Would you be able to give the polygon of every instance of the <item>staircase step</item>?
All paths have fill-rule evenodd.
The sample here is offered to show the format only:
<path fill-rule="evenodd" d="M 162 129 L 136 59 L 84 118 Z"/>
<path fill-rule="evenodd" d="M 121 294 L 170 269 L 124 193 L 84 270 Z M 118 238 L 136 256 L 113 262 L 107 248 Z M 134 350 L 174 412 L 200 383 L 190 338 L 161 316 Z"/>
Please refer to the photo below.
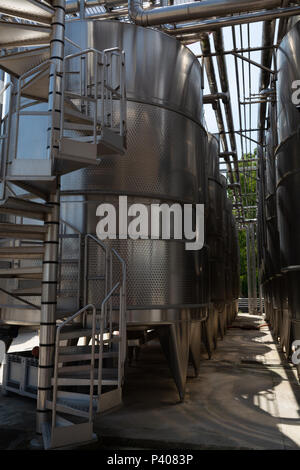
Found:
<path fill-rule="evenodd" d="M 50 40 L 51 28 L 46 26 L 20 23 L 8 22 L 0 20 L 0 49 L 4 49 L 11 48 L 29 46 L 38 45 L 49 44 Z"/>
<path fill-rule="evenodd" d="M 61 340 L 77 338 L 84 337 L 88 337 L 92 336 L 92 329 L 85 329 L 78 327 L 72 327 L 68 328 L 64 328 L 60 334 L 60 338 Z"/>
<path fill-rule="evenodd" d="M 0 203 L 0 213 L 8 213 L 21 216 L 40 220 L 44 220 L 46 214 L 51 213 L 51 207 L 44 204 L 37 203 L 29 200 L 13 197 L 7 197 L 4 201 Z"/>
<path fill-rule="evenodd" d="M 42 259 L 44 254 L 44 247 L 42 246 L 23 246 L 21 247 L 6 247 L 0 248 L 0 259 L 19 259 L 17 260 L 26 259 Z"/>
<path fill-rule="evenodd" d="M 16 17 L 21 19 L 30 20 L 38 23 L 45 24 L 50 24 L 54 11 L 50 4 L 36 0 L 1 0 L 0 5 L 0 14 L 8 16 Z"/>
<path fill-rule="evenodd" d="M 50 58 L 50 48 L 47 46 L 39 48 L 32 49 L 21 52 L 8 54 L 0 57 L 0 68 L 4 70 L 8 73 L 17 77 L 18 77 L 31 70 Z"/>
<path fill-rule="evenodd" d="M 62 332 L 60 334 L 60 338 L 61 340 L 68 339 L 84 337 L 91 337 L 92 335 L 92 329 L 90 328 L 83 329 L 82 327 L 78 326 L 71 326 L 73 327 L 64 328 Z M 119 343 L 120 341 L 120 336 L 116 335 L 114 335 L 110 340 L 107 338 L 104 339 L 104 343 L 108 343 L 109 341 L 112 343 Z"/>
<path fill-rule="evenodd" d="M 20 304 L 1 304 L 0 302 L 0 308 L 3 309 L 13 309 L 17 311 L 18 310 L 39 310 L 41 309 L 41 306 L 36 305 L 36 306 L 33 305 L 31 306 L 27 304 L 22 305 Z"/>
<path fill-rule="evenodd" d="M 82 113 L 81 112 L 73 103 L 67 100 L 65 101 L 64 118 L 66 122 L 67 122 L 93 126 L 93 119 L 89 116 L 86 115 Z"/>
<path fill-rule="evenodd" d="M 95 151 L 95 145 L 88 143 L 75 140 L 68 138 L 64 137 L 60 140 L 60 144 L 59 157 L 63 160 L 69 160 L 74 161 L 85 166 L 98 164 L 97 155 L 97 151 Z"/>
<path fill-rule="evenodd" d="M 30 279 L 42 279 L 43 269 L 42 267 L 28 267 L 24 268 L 16 268 L 4 269 L 0 269 L 0 278 L 9 278 Z"/>
<path fill-rule="evenodd" d="M 59 156 L 63 159 L 68 159 L 92 165 L 98 163 L 100 158 L 103 157 L 123 154 L 125 150 L 123 137 L 103 127 L 102 135 L 97 138 L 97 143 L 89 142 L 63 137 L 60 142 L 60 149 Z M 88 137 L 89 141 L 92 138 Z"/>
<path fill-rule="evenodd" d="M 59 412 L 87 418 L 89 417 L 89 409 L 87 404 L 79 401 L 62 399 L 57 399 L 56 406 L 56 410 Z M 52 409 L 53 405 L 53 401 L 47 401 L 46 405 L 48 409 Z"/>
<path fill-rule="evenodd" d="M 44 74 L 44 70 L 35 75 L 33 79 L 27 83 L 25 87 L 22 88 L 22 96 L 31 99 L 35 99 L 46 102 L 48 100 L 49 82 L 49 73 Z"/>
<path fill-rule="evenodd" d="M 61 377 L 69 377 L 69 376 L 82 378 L 86 378 L 90 377 L 90 364 L 81 365 L 80 363 L 80 365 L 68 366 L 59 367 L 58 372 L 58 376 Z M 117 371 L 116 368 L 103 368 L 102 371 L 103 369 L 104 378 L 114 379 L 117 375 Z M 98 377 L 98 369 L 95 369 L 94 373 L 94 377 Z"/>
<path fill-rule="evenodd" d="M 59 362 L 65 363 L 67 362 L 82 361 L 91 359 L 91 351 L 90 353 L 86 352 L 88 353 L 74 353 L 70 354 L 62 353 L 64 354 L 59 354 Z M 119 353 L 115 352 L 103 352 L 102 355 L 103 359 L 110 358 L 117 358 Z M 95 354 L 98 354 L 99 350 L 99 347 L 95 347 Z"/>
<path fill-rule="evenodd" d="M 0 223 L 0 237 L 3 238 L 27 239 L 30 240 L 43 240 L 47 229 L 44 225 L 30 225 L 22 224 Z"/>
<path fill-rule="evenodd" d="M 13 290 L 12 293 L 22 297 L 22 296 L 24 297 L 29 296 L 27 297 L 36 296 L 41 296 L 42 289 L 41 285 L 40 287 L 24 288 L 23 289 L 21 288 Z"/>
<path fill-rule="evenodd" d="M 90 380 L 89 378 L 65 377 L 59 377 L 57 380 L 57 384 L 60 386 L 81 386 L 90 385 Z M 111 386 L 118 385 L 118 380 L 116 379 L 102 379 L 100 383 L 104 386 Z M 94 385 L 98 385 L 98 379 L 94 379 Z M 54 384 L 54 380 L 52 378 L 52 385 Z"/>

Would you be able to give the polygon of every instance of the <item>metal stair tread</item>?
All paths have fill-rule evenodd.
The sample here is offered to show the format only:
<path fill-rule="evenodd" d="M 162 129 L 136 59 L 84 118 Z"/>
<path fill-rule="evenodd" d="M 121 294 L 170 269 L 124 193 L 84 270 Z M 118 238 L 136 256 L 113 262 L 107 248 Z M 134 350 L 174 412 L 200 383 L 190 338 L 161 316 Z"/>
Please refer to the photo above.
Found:
<path fill-rule="evenodd" d="M 7 22 L 0 19 L 0 49 L 37 45 L 48 44 L 50 41 L 51 28 L 46 26 L 30 24 Z"/>
<path fill-rule="evenodd" d="M 37 0 L 1 0 L 0 7 L 0 13 L 4 15 L 11 16 L 27 20 L 38 22 L 44 24 L 50 24 L 54 12 L 52 7 L 47 3 L 41 2 Z"/>
<path fill-rule="evenodd" d="M 21 211 L 40 214 L 41 213 L 45 215 L 51 212 L 52 208 L 48 205 L 35 202 L 28 199 L 24 199 L 20 197 L 12 197 L 10 196 L 0 202 L 0 210 L 5 209 L 12 211 L 16 210 Z"/>
<path fill-rule="evenodd" d="M 12 293 L 21 296 L 41 296 L 42 291 L 42 287 L 41 286 L 39 287 L 25 288 L 21 288 L 12 290 Z"/>
<path fill-rule="evenodd" d="M 76 140 L 68 137 L 62 137 L 60 141 L 60 153 L 61 158 L 72 159 L 80 161 L 86 161 L 97 165 L 99 158 L 108 156 L 124 154 L 125 149 L 124 142 L 124 138 L 104 127 L 101 135 L 97 137 L 97 143 L 84 140 L 91 140 L 90 136 L 80 140 L 80 138 Z"/>
<path fill-rule="evenodd" d="M 65 339 L 78 338 L 92 335 L 92 329 L 90 328 L 83 329 L 82 327 L 71 327 L 69 328 L 64 328 L 64 329 L 60 334 L 60 338 L 61 340 Z"/>
<path fill-rule="evenodd" d="M 58 378 L 90 379 L 90 365 L 82 366 L 81 364 L 77 366 L 68 366 L 58 369 Z M 117 379 L 117 368 L 112 369 L 102 368 L 102 379 Z M 94 378 L 98 378 L 98 370 L 96 367 L 94 370 Z"/>
<path fill-rule="evenodd" d="M 42 246 L 23 246 L 21 247 L 1 247 L 0 250 L 0 259 L 35 259 L 42 258 L 44 254 L 44 247 Z"/>
<path fill-rule="evenodd" d="M 57 380 L 57 384 L 60 386 L 83 386 L 90 385 L 90 378 L 82 377 L 71 377 L 67 376 L 69 377 L 58 377 Z M 114 378 L 110 379 L 104 379 L 102 378 L 100 383 L 104 386 L 113 386 L 118 385 L 118 380 Z M 98 385 L 98 378 L 94 378 L 94 385 Z M 54 379 L 52 379 L 52 385 L 54 385 Z"/>
<path fill-rule="evenodd" d="M 47 46 L 20 52 L 8 54 L 0 56 L 0 68 L 4 70 L 8 73 L 17 77 L 17 78 L 33 68 L 39 65 L 50 58 L 50 48 Z"/>
<path fill-rule="evenodd" d="M 22 304 L 4 304 L 0 303 L 0 308 L 5 309 L 24 310 L 40 310 L 41 308 L 41 307 L 37 305 L 36 307 L 28 305 L 29 304 L 20 305 Z"/>
<path fill-rule="evenodd" d="M 0 238 L 5 238 L 30 239 L 28 240 L 34 239 L 43 240 L 47 229 L 44 225 L 36 225 L 22 224 L 4 223 L 0 223 Z"/>
<path fill-rule="evenodd" d="M 83 353 L 81 354 L 73 354 L 69 355 L 65 354 L 59 355 L 59 361 L 63 363 L 66 362 L 73 362 L 78 361 L 89 360 L 91 357 L 91 353 Z M 103 353 L 102 356 L 103 359 L 108 358 L 118 357 L 118 353 Z"/>
<path fill-rule="evenodd" d="M 43 271 L 43 267 L 25 267 L 23 268 L 18 268 L 0 269 L 0 278 L 12 278 L 17 277 L 21 278 L 38 279 L 42 278 Z"/>
<path fill-rule="evenodd" d="M 70 414 L 82 417 L 89 417 L 89 413 L 88 408 L 84 407 L 84 408 L 85 409 L 74 406 L 73 402 L 71 407 L 69 402 L 65 400 L 57 399 L 56 406 L 56 410 L 59 412 L 63 413 Z M 48 401 L 47 400 L 46 405 L 48 409 L 52 409 L 53 407 L 53 403 L 52 401 Z"/>

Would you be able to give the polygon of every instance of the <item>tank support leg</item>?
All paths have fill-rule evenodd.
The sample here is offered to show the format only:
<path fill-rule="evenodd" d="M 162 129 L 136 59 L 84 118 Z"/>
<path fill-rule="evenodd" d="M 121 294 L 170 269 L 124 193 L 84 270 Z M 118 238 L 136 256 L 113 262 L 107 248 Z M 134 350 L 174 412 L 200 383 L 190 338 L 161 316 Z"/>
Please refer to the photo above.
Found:
<path fill-rule="evenodd" d="M 185 325 L 185 321 L 178 325 L 172 324 L 159 327 L 156 328 L 160 342 L 162 348 L 167 360 L 176 385 L 178 390 L 180 401 L 184 401 L 189 354 L 189 335 L 187 329 L 188 325 Z"/>

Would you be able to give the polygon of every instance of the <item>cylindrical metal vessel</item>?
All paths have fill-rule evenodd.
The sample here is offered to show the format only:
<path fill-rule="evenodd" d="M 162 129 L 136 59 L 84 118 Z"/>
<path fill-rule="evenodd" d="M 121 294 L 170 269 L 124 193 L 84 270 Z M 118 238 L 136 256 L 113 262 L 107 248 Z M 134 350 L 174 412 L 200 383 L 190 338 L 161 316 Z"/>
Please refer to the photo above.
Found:
<path fill-rule="evenodd" d="M 97 205 L 105 201 L 117 205 L 119 195 L 128 195 L 128 204 L 141 202 L 146 204 L 167 202 L 183 204 L 200 202 L 197 177 L 198 171 L 197 165 L 202 165 L 200 172 L 204 172 L 205 142 L 206 137 L 202 124 L 202 109 L 201 72 L 199 63 L 190 51 L 165 34 L 123 23 L 93 21 L 67 24 L 67 36 L 72 40 L 81 39 L 80 44 L 82 48 L 94 47 L 100 50 L 118 46 L 124 49 L 126 60 L 127 115 L 128 136 L 127 141 L 127 153 L 123 156 L 102 159 L 100 166 L 77 171 L 62 178 L 62 217 L 83 233 L 95 233 L 98 220 L 96 216 Z M 185 244 L 181 241 L 149 240 L 117 240 L 111 242 L 126 261 L 128 268 L 128 282 L 127 301 L 129 310 L 128 321 L 144 323 L 161 321 L 169 318 L 181 320 L 181 311 L 199 303 L 194 287 L 195 271 L 195 254 L 185 250 Z"/>
<path fill-rule="evenodd" d="M 219 141 L 215 136 L 208 134 L 208 151 L 207 155 L 208 161 L 208 191 L 209 199 L 207 229 L 207 243 L 209 247 L 209 253 L 211 297 L 211 304 L 209 325 L 216 344 L 216 342 L 219 330 L 222 336 L 225 332 L 226 320 L 226 315 L 225 300 L 226 296 L 225 287 L 225 270 L 224 247 L 224 235 L 223 212 L 226 195 L 226 191 L 222 183 L 219 168 Z"/>
<path fill-rule="evenodd" d="M 291 319 L 291 340 L 300 338 L 300 301 L 299 297 L 300 265 L 300 249 L 299 245 L 300 229 L 300 207 L 299 198 L 300 176 L 300 163 L 299 152 L 300 138 L 299 134 L 300 116 L 296 101 L 297 97 L 297 80 L 299 80 L 300 68 L 299 56 L 300 50 L 300 21 L 287 33 L 280 45 L 278 53 L 278 139 L 279 145 L 276 152 L 276 186 L 278 223 L 280 243 L 281 271 L 287 275 L 289 310 L 289 315 Z M 289 331 L 284 335 L 289 336 Z"/>
<path fill-rule="evenodd" d="M 67 37 L 76 42 L 84 49 L 92 47 L 99 50 L 115 47 L 125 50 L 127 107 L 127 150 L 124 156 L 104 158 L 99 166 L 78 171 L 62 177 L 62 218 L 84 234 L 95 233 L 99 218 L 95 216 L 98 205 L 106 201 L 114 205 L 118 214 L 118 196 L 128 195 L 128 206 L 134 203 L 153 204 L 172 203 L 185 204 L 205 203 L 205 192 L 199 178 L 205 181 L 206 132 L 203 127 L 203 114 L 201 80 L 201 67 L 196 57 L 186 48 L 172 38 L 155 30 L 140 28 L 128 23 L 86 21 L 69 23 L 66 29 Z M 205 309 L 202 293 L 204 286 L 198 278 L 206 274 L 199 267 L 199 253 L 186 250 L 184 240 L 116 239 L 105 242 L 114 247 L 127 264 L 127 324 L 156 327 L 163 343 L 168 343 L 161 328 L 163 324 L 175 325 L 176 349 L 180 358 L 179 371 L 175 372 L 178 381 L 185 382 L 191 332 L 190 320 L 200 321 Z M 99 283 L 89 290 L 87 301 L 98 303 L 102 287 Z M 66 44 L 66 54 L 74 52 L 74 46 Z M 72 90 L 72 74 L 68 79 Z M 169 356 L 175 356 L 171 350 Z"/>

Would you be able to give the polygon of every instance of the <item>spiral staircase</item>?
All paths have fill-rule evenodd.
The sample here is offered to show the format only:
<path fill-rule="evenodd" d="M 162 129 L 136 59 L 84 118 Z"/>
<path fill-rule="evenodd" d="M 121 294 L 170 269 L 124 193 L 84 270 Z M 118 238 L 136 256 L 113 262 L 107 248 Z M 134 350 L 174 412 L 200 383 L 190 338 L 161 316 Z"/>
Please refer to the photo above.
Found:
<path fill-rule="evenodd" d="M 13 311 L 16 325 L 19 320 L 40 325 L 40 337 L 37 408 L 37 434 L 42 435 L 45 449 L 81 444 L 93 440 L 93 415 L 120 404 L 126 344 L 126 268 L 118 253 L 101 246 L 107 264 L 112 256 L 118 260 L 121 274 L 118 282 L 109 284 L 108 280 L 113 278 L 106 264 L 105 273 L 98 276 L 105 282 L 105 294 L 99 305 L 88 303 L 77 311 L 64 311 L 57 308 L 58 275 L 64 262 L 79 263 L 80 254 L 75 260 L 63 260 L 60 255 L 60 237 L 59 184 L 61 175 L 92 165 L 101 165 L 101 160 L 107 156 L 124 154 L 126 144 L 126 103 L 124 77 L 124 52 L 118 49 L 103 51 L 92 49 L 83 50 L 79 48 L 72 54 L 65 56 L 65 1 L 1 0 L 0 8 L 0 69 L 6 73 L 1 96 L 4 100 L 2 107 L 0 142 L 1 165 L 0 170 L 0 215 L 0 265 L 1 319 Z M 44 148 L 35 148 L 35 123 L 45 122 Z M 113 60 L 120 64 L 113 85 L 110 81 Z M 70 73 L 78 73 L 78 88 L 70 88 Z M 117 119 L 112 119 L 111 108 L 117 108 Z M 89 68 L 81 64 L 93 64 L 92 73 L 86 74 Z M 79 70 L 73 70 L 79 62 Z"/>

